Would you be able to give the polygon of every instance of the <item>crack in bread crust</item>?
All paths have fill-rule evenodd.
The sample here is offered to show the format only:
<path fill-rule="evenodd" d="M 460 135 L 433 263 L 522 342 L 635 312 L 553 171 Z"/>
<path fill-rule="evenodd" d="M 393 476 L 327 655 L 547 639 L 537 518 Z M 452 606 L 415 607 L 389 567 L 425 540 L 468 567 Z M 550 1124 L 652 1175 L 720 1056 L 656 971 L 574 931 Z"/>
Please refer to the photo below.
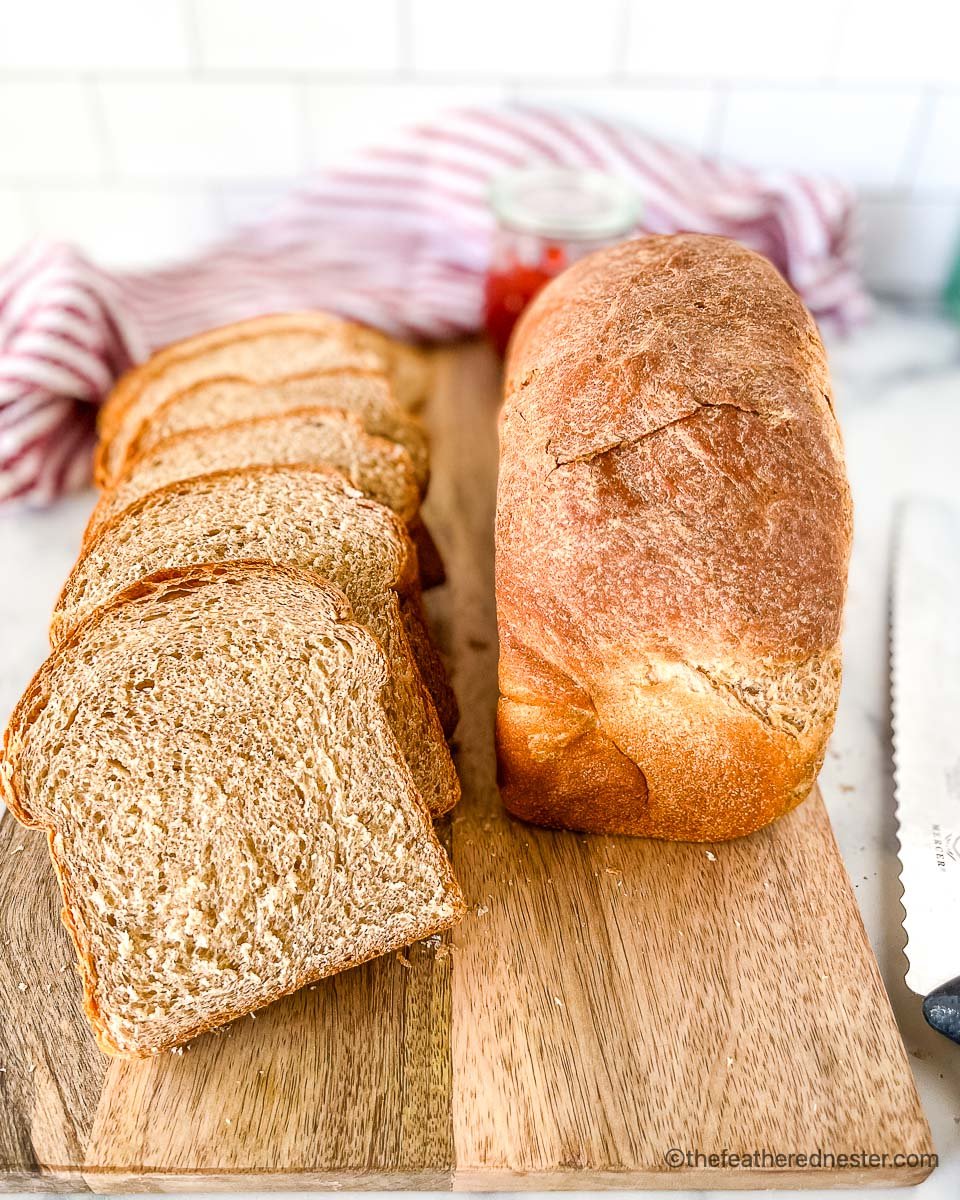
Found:
<path fill-rule="evenodd" d="M 727 402 L 713 402 L 695 399 L 695 406 L 692 410 L 674 418 L 662 422 L 650 429 L 630 437 L 617 438 L 597 448 L 566 455 L 559 454 L 550 447 L 555 438 L 548 438 L 545 447 L 545 454 L 554 461 L 554 466 L 548 471 L 548 475 L 560 467 L 577 463 L 592 463 L 614 452 L 634 446 L 667 430 L 684 424 L 697 417 L 703 409 L 721 409 L 726 408 L 760 417 L 771 415 L 760 409 Z M 518 407 L 515 415 L 525 420 L 521 411 Z"/>

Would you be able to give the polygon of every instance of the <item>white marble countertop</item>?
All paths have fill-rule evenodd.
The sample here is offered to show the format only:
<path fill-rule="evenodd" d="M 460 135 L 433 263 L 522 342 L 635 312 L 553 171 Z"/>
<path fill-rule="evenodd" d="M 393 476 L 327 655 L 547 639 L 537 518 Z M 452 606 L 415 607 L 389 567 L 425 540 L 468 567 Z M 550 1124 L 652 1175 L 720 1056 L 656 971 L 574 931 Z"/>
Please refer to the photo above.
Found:
<path fill-rule="evenodd" d="M 921 1016 L 919 999 L 906 989 L 893 807 L 888 674 L 887 598 L 891 519 L 897 499 L 911 492 L 928 492 L 960 502 L 960 330 L 933 316 L 881 308 L 870 326 L 844 342 L 832 341 L 830 351 L 856 507 L 856 529 L 845 637 L 845 681 L 838 720 L 821 781 L 834 827 L 908 1050 L 941 1161 L 940 1167 L 914 1194 L 925 1200 L 955 1200 L 960 1194 L 960 1050 L 928 1029 Z M 46 651 L 46 627 L 53 600 L 74 558 L 92 498 L 84 494 L 46 513 L 0 517 L 0 557 L 6 581 L 0 592 L 0 712 L 6 715 Z M 857 1192 L 858 1197 L 891 1194 L 873 1190 Z"/>

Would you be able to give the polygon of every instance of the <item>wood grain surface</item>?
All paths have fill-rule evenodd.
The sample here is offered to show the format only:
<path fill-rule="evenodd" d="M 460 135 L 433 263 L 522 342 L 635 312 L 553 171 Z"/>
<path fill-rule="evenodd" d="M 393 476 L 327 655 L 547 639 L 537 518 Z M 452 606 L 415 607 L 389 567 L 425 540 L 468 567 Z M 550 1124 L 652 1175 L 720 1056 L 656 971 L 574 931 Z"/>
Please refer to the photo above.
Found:
<path fill-rule="evenodd" d="M 897 1165 L 894 1156 L 930 1154 L 930 1137 L 897 1029 L 819 795 L 770 829 L 743 841 L 710 847 L 552 833 L 512 822 L 498 806 L 492 736 L 497 656 L 492 566 L 498 376 L 487 350 L 468 345 L 439 354 L 438 384 L 429 415 L 433 438 L 433 480 L 426 516 L 447 560 L 450 583 L 429 597 L 431 619 L 450 660 L 463 715 L 455 746 L 465 797 L 443 832 L 472 910 L 450 939 L 426 943 L 328 980 L 170 1055 L 131 1065 L 102 1058 L 87 1030 L 43 837 L 3 819 L 0 842 L 0 1185 L 7 1190 L 149 1190 L 403 1188 L 475 1190 L 854 1186 L 915 1183 L 929 1172 L 928 1164 Z M 836 1155 L 886 1155 L 886 1163 L 837 1166 Z M 821 1166 L 779 1162 L 770 1156 L 820 1153 Z M 731 1154 L 758 1154 L 758 1166 L 729 1165 Z M 678 1167 L 666 1162 L 670 1150 L 691 1156 Z"/>

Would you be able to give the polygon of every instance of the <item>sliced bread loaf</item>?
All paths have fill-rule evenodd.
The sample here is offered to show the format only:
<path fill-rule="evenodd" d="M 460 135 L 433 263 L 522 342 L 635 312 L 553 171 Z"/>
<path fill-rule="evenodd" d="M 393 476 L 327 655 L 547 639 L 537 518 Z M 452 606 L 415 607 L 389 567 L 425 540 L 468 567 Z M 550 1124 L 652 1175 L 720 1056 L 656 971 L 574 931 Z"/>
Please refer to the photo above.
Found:
<path fill-rule="evenodd" d="M 222 472 L 168 485 L 143 497 L 104 525 L 84 549 L 57 602 L 51 626 L 51 642 L 56 647 L 66 641 L 83 620 L 137 580 L 162 569 L 251 558 L 312 569 L 346 593 L 356 619 L 373 633 L 386 653 L 391 668 L 383 699 L 388 718 L 423 798 L 435 816 L 450 810 L 459 797 L 459 783 L 436 710 L 419 671 L 401 614 L 398 592 L 411 593 L 416 583 L 415 553 L 401 521 L 388 509 L 367 499 L 329 468 L 299 467 L 260 467 Z"/>
<path fill-rule="evenodd" d="M 167 439 L 130 464 L 124 476 L 101 496 L 88 525 L 86 537 L 94 535 L 106 521 L 144 495 L 167 484 L 222 469 L 300 463 L 330 465 L 339 470 L 365 495 L 388 506 L 408 524 L 417 514 L 420 496 L 409 455 L 401 446 L 367 434 L 356 416 L 310 408 L 287 414 L 228 424 L 213 430 L 197 430 Z"/>
<path fill-rule="evenodd" d="M 64 901 L 64 919 L 76 945 L 88 1017 L 105 1052 L 145 1057 L 238 1017 L 320 978 L 449 927 L 463 912 L 463 900 L 386 719 L 379 697 L 388 675 L 385 657 L 369 632 L 350 620 L 344 595 L 309 572 L 248 562 L 168 572 L 143 580 L 79 626 L 42 667 L 16 709 L 6 732 L 0 772 L 4 797 L 19 821 L 46 830 Z"/>
<path fill-rule="evenodd" d="M 369 433 L 383 437 L 404 447 L 410 456 L 421 493 L 425 493 L 429 477 L 429 445 L 423 424 L 403 410 L 394 399 L 389 381 L 384 374 L 347 370 L 304 374 L 269 384 L 258 384 L 235 376 L 202 381 L 168 399 L 144 421 L 129 447 L 127 461 L 138 457 L 171 436 L 202 429 L 210 429 L 241 420 L 286 413 L 313 406 L 355 414 Z"/>
<path fill-rule="evenodd" d="M 256 383 L 266 383 L 295 374 L 346 368 L 386 372 L 400 405 L 413 410 L 424 402 L 431 378 L 430 362 L 423 353 L 379 333 L 325 313 L 292 313 L 256 318 L 206 332 L 165 348 L 121 378 L 100 412 L 99 425 L 101 439 L 94 473 L 99 486 L 109 486 L 123 469 L 130 443 L 148 416 L 173 395 L 202 380 L 227 375 L 239 376 Z"/>

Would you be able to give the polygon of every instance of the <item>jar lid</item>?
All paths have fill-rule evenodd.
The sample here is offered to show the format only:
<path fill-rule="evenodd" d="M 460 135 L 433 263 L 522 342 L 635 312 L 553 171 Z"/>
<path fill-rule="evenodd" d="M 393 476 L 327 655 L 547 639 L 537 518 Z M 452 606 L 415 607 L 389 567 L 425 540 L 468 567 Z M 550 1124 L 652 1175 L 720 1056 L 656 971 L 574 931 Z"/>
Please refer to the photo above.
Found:
<path fill-rule="evenodd" d="M 490 198 L 495 214 L 502 225 L 518 232 L 576 240 L 589 240 L 609 238 L 629 233 L 638 221 L 641 209 L 639 197 L 626 183 L 615 177 L 593 170 L 538 167 L 515 171 L 498 178 L 491 187 Z"/>

